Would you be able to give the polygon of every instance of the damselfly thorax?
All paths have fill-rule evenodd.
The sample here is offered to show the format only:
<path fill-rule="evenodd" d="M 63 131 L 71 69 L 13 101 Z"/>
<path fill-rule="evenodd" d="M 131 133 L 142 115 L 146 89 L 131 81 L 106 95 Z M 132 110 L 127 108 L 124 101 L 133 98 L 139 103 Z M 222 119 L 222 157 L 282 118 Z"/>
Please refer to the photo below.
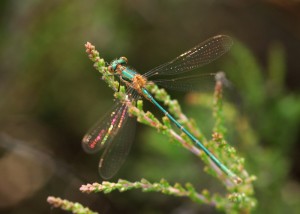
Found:
<path fill-rule="evenodd" d="M 142 95 L 142 89 L 146 86 L 147 82 L 147 78 L 142 75 L 138 73 L 134 70 L 126 66 L 124 65 L 126 65 L 128 61 L 126 57 L 120 57 L 119 59 L 113 60 L 108 68 L 108 69 L 110 73 L 118 75 L 121 81 L 126 84 L 126 86 L 130 87 L 134 89 L 140 94 Z"/>

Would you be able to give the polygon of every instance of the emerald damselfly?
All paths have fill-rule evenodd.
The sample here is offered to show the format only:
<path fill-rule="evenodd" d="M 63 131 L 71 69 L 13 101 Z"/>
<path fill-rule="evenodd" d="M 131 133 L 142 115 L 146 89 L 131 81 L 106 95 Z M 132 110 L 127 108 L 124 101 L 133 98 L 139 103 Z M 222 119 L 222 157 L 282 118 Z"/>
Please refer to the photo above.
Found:
<path fill-rule="evenodd" d="M 237 177 L 234 173 L 216 158 L 214 154 L 207 149 L 197 138 L 174 118 L 165 108 L 161 106 L 146 88 L 147 85 L 153 82 L 168 88 L 181 89 L 189 86 L 187 82 L 182 83 L 182 80 L 188 80 L 188 77 L 174 78 L 166 78 L 170 75 L 176 75 L 191 71 L 211 62 L 228 52 L 233 43 L 231 37 L 224 35 L 217 35 L 201 43 L 172 60 L 153 69 L 142 75 L 133 69 L 127 66 L 127 58 L 121 57 L 112 61 L 108 67 L 110 73 L 119 77 L 120 82 L 124 83 L 126 87 L 126 92 L 130 100 L 136 100 L 143 97 L 151 102 L 183 132 L 187 135 L 189 139 L 203 151 L 217 167 L 223 171 L 227 175 L 233 178 Z M 90 130 L 84 137 L 82 143 L 84 150 L 90 153 L 96 152 L 105 147 L 99 163 L 99 173 L 104 179 L 108 179 L 114 176 L 124 162 L 129 152 L 134 136 L 136 120 L 129 116 L 128 109 L 128 105 L 124 102 L 118 100 L 115 103 L 112 111 L 108 114 L 93 127 Z M 150 78 L 165 76 L 166 79 L 157 79 L 150 81 Z M 215 74 L 210 73 L 209 76 L 213 78 Z"/>

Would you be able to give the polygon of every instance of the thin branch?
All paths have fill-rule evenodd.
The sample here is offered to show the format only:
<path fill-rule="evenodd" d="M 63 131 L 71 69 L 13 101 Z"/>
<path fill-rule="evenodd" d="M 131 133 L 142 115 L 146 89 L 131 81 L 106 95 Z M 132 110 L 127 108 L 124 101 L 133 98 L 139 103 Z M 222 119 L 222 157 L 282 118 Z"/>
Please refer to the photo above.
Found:
<path fill-rule="evenodd" d="M 60 208 L 63 210 L 69 211 L 75 214 L 99 214 L 96 212 L 92 211 L 88 208 L 85 207 L 79 203 L 76 202 L 76 203 L 66 200 L 64 200 L 58 197 L 50 196 L 47 198 L 47 202 L 51 205 L 56 208 Z"/>

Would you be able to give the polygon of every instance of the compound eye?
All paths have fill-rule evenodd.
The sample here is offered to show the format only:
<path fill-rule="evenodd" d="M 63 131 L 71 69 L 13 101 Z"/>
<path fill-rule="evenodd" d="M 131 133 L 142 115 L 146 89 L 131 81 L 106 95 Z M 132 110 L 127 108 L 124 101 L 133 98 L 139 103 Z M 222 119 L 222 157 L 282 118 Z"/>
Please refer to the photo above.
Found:
<path fill-rule="evenodd" d="M 128 59 L 126 57 L 123 56 L 119 58 L 123 61 L 121 64 L 127 64 L 128 63 Z"/>

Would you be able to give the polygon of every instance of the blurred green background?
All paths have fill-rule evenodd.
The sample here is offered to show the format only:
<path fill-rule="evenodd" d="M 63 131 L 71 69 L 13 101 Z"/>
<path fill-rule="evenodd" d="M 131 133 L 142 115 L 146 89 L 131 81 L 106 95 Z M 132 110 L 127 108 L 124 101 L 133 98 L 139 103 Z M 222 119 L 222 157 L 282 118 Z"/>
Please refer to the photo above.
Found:
<path fill-rule="evenodd" d="M 258 205 L 253 213 L 300 213 L 300 152 L 300 99 L 299 95 L 300 65 L 300 4 L 295 1 L 266 0 L 262 1 L 240 0 L 216 1 L 169 0 L 111 1 L 107 0 L 73 1 L 55 0 L 51 1 L 33 0 L 22 1 L 2 0 L 0 4 L 1 15 L 0 28 L 0 206 L 0 213 L 63 213 L 56 209 L 52 210 L 46 201 L 48 194 L 79 202 L 103 213 L 218 213 L 213 207 L 195 205 L 187 199 L 137 191 L 104 195 L 84 195 L 77 190 L 82 183 L 101 181 L 97 169 L 100 154 L 92 155 L 85 154 L 81 147 L 81 140 L 88 128 L 110 109 L 113 101 L 113 93 L 102 80 L 85 53 L 84 44 L 88 41 L 93 43 L 107 61 L 124 55 L 129 59 L 129 63 L 142 73 L 178 55 L 209 37 L 220 34 L 230 35 L 236 42 L 229 54 L 205 68 L 208 72 L 224 70 L 241 98 L 235 103 L 237 118 L 231 118 L 228 112 L 229 129 L 228 140 L 246 160 L 246 166 L 250 174 L 256 175 L 255 189 Z M 203 173 L 201 161 L 149 128 L 139 124 L 134 144 L 128 159 L 114 180 L 121 178 L 133 181 L 144 177 L 153 182 L 163 177 L 172 182 L 192 182 L 200 190 L 206 188 L 214 192 L 224 192 L 218 181 Z M 191 105 L 183 94 L 171 92 L 182 104 L 185 113 L 195 118 L 209 138 L 212 117 L 207 113 L 212 109 Z M 145 104 L 147 109 L 157 112 L 151 104 Z"/>

